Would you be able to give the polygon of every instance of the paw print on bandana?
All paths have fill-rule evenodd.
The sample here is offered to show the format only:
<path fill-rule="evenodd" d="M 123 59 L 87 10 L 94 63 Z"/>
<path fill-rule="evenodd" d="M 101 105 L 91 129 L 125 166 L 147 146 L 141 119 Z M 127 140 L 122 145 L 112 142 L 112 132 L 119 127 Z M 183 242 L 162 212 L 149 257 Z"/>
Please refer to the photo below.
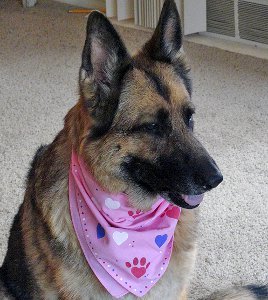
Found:
<path fill-rule="evenodd" d="M 141 258 L 139 262 L 139 260 L 136 256 L 133 260 L 133 263 L 134 267 L 130 262 L 126 262 L 126 266 L 127 268 L 131 268 L 131 273 L 137 278 L 139 278 L 143 276 L 146 272 L 146 271 L 150 264 L 150 262 L 147 263 L 146 258 L 144 257 Z"/>
<path fill-rule="evenodd" d="M 178 219 L 180 215 L 180 208 L 176 206 L 172 206 L 170 207 L 163 213 L 162 213 L 160 217 L 164 217 L 166 214 L 169 218 Z"/>
<path fill-rule="evenodd" d="M 130 211 L 128 211 L 128 215 L 135 219 L 136 218 L 143 212 L 140 210 L 136 210 L 136 212 Z"/>

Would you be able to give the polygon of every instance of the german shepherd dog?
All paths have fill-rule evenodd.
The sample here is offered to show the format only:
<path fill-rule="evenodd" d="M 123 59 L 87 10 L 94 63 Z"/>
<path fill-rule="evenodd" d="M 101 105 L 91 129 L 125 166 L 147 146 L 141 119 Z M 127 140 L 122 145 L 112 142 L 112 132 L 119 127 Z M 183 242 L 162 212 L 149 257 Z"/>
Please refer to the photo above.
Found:
<path fill-rule="evenodd" d="M 129 195 L 132 206 L 143 210 L 150 208 L 154 202 L 156 195 L 163 195 L 168 201 L 183 208 L 175 233 L 174 248 L 168 268 L 162 278 L 143 298 L 148 300 L 163 299 L 186 299 L 189 278 L 195 261 L 197 221 L 198 209 L 194 209 L 199 203 L 187 203 L 182 195 L 200 195 L 218 186 L 223 178 L 215 162 L 193 134 L 193 119 L 194 107 L 191 101 L 191 82 L 188 68 L 181 50 L 182 46 L 182 34 L 179 16 L 174 0 L 165 0 L 158 25 L 151 38 L 135 56 L 130 56 L 118 34 L 107 18 L 98 12 L 93 12 L 88 19 L 86 40 L 83 51 L 79 78 L 80 96 L 79 101 L 69 112 L 65 118 L 65 125 L 51 144 L 39 147 L 29 170 L 24 201 L 20 207 L 11 228 L 7 254 L 1 269 L 1 299 L 19 299 L 23 300 L 38 299 L 81 299 L 104 300 L 113 298 L 104 288 L 92 271 L 84 256 L 74 230 L 70 215 L 68 195 L 68 176 L 72 149 L 81 156 L 88 166 L 97 182 L 106 190 L 113 193 L 125 192 Z M 265 290 L 248 287 L 212 296 L 208 299 L 265 299 Z M 122 299 L 137 299 L 135 295 L 129 294 Z"/>

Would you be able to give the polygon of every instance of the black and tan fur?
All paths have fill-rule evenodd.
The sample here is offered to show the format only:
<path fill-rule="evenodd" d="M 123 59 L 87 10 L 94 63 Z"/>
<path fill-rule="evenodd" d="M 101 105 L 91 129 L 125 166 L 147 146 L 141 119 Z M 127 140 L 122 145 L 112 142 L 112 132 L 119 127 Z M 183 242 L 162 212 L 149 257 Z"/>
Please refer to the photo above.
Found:
<path fill-rule="evenodd" d="M 112 298 L 98 281 L 88 265 L 79 246 L 70 218 L 68 198 L 68 174 L 72 148 L 83 157 L 95 178 L 106 190 L 113 192 L 125 192 L 129 194 L 133 206 L 143 209 L 149 208 L 157 194 L 162 194 L 171 201 L 183 207 L 182 213 L 175 234 L 174 248 L 170 264 L 163 278 L 143 299 L 186 299 L 188 284 L 195 258 L 197 221 L 198 209 L 191 210 L 189 205 L 183 201 L 180 194 L 200 194 L 217 186 L 223 178 L 214 161 L 193 135 L 192 115 L 195 110 L 191 101 L 191 81 L 189 77 L 189 69 L 186 65 L 181 50 L 182 42 L 179 16 L 173 0 L 166 0 L 160 19 L 152 38 L 139 53 L 131 57 L 112 25 L 104 16 L 95 11 L 88 17 L 87 36 L 83 53 L 79 79 L 80 91 L 80 100 L 66 115 L 64 128 L 50 145 L 40 147 L 35 156 L 28 175 L 25 197 L 11 229 L 7 254 L 1 269 L 1 299 L 20 299 L 24 300 L 37 299 L 78 299 L 107 300 Z M 129 294 L 122 299 L 137 299 L 133 295 Z M 252 292 L 252 297 L 227 299 L 255 299 Z"/>

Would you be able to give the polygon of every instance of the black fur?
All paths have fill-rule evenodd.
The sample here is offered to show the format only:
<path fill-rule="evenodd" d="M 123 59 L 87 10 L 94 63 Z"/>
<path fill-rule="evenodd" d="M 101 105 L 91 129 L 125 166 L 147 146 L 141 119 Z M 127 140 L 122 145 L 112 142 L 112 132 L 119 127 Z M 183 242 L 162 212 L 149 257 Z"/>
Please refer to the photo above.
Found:
<path fill-rule="evenodd" d="M 128 131 L 129 134 L 142 133 L 144 133 L 152 135 L 156 137 L 157 138 L 167 136 L 171 133 L 172 129 L 172 126 L 168 111 L 164 109 L 160 109 L 157 113 L 154 120 L 151 121 L 153 122 L 147 123 L 137 124 Z"/>
<path fill-rule="evenodd" d="M 31 274 L 29 264 L 28 266 L 24 248 L 24 244 L 22 238 L 21 225 L 23 206 L 22 204 L 17 214 L 14 219 L 13 224 L 10 231 L 10 235 L 8 243 L 8 250 L 3 264 L 0 270 L 1 278 L 7 289 L 10 294 L 16 299 L 20 299 L 29 300 L 34 299 L 31 291 L 38 291 L 38 287 L 35 285 L 35 281 L 33 275 Z M 45 151 L 47 147 L 46 145 L 41 145 L 36 152 L 34 157 L 31 163 L 27 176 L 27 186 L 30 185 L 28 188 L 32 190 L 34 189 L 33 184 L 36 174 L 36 170 L 39 160 L 42 156 Z M 36 208 L 36 202 L 33 200 L 30 201 L 34 209 Z M 35 228 L 34 223 L 32 228 Z"/>
<path fill-rule="evenodd" d="M 87 26 L 87 35 L 82 55 L 82 63 L 80 71 L 80 90 L 81 94 L 85 99 L 85 104 L 96 122 L 89 135 L 89 140 L 94 140 L 99 138 L 108 132 L 113 121 L 118 105 L 119 98 L 125 75 L 133 68 L 131 59 L 121 39 L 111 23 L 105 16 L 98 12 L 94 12 L 89 15 Z M 87 89 L 85 81 L 81 77 L 82 72 L 92 79 L 93 85 L 89 88 L 94 90 L 94 96 L 88 100 L 83 90 Z"/>
<path fill-rule="evenodd" d="M 102 75 L 106 75 L 102 73 L 100 74 L 96 71 L 99 66 L 95 65 L 92 59 L 92 49 L 95 43 L 99 50 L 103 49 L 105 57 L 109 57 L 109 55 L 115 55 L 118 59 L 118 68 L 122 64 L 124 65 L 126 60 L 131 59 L 121 39 L 111 23 L 104 15 L 96 11 L 90 14 L 88 18 L 87 27 L 87 34 L 85 43 L 84 48 L 82 54 L 82 64 L 81 68 L 87 72 L 89 76 L 93 75 L 96 83 L 99 83 L 100 78 L 97 76 Z M 97 62 L 99 63 L 101 68 L 102 69 L 98 71 L 104 71 L 101 65 L 106 64 L 108 59 Z M 110 80 L 105 76 L 103 84 L 109 84 L 106 80 Z"/>
<path fill-rule="evenodd" d="M 128 157 L 128 161 L 122 164 L 123 169 L 127 172 L 128 175 L 133 182 L 152 195 L 155 196 L 159 194 L 165 196 L 166 199 L 172 200 L 172 202 L 181 207 L 189 209 L 196 208 L 187 204 L 181 197 L 179 193 L 166 193 L 166 191 L 170 190 L 170 173 L 172 176 L 173 170 L 167 169 L 162 169 L 155 165 L 155 164 L 143 159 L 135 157 Z"/>
<path fill-rule="evenodd" d="M 189 77 L 190 70 L 185 64 L 184 62 L 178 55 L 182 46 L 182 32 L 180 18 L 177 9 L 176 4 L 173 0 L 165 1 L 157 27 L 152 37 L 146 44 L 144 47 L 144 51 L 149 58 L 153 60 L 159 61 L 164 63 L 171 64 L 176 72 L 182 80 L 190 96 L 192 95 L 192 82 L 190 76 Z M 171 29 L 173 29 L 173 32 L 166 33 Z M 169 49 L 166 48 L 167 44 Z"/>
<path fill-rule="evenodd" d="M 186 89 L 190 96 L 192 96 L 192 81 L 190 77 L 190 69 L 187 67 L 186 67 L 184 62 L 179 58 L 174 61 L 172 65 L 173 65 L 175 71 L 179 76 L 182 80 L 186 88 Z"/>
<path fill-rule="evenodd" d="M 53 252 L 54 256 L 61 256 L 64 252 L 64 248 L 62 244 L 58 242 L 56 237 L 52 233 L 50 227 L 42 216 L 42 211 L 39 206 L 37 199 L 37 192 L 35 188 L 37 176 L 28 182 L 28 190 L 27 192 L 31 201 L 32 208 L 31 214 L 32 228 L 42 228 L 43 233 L 42 239 L 47 241 L 50 246 L 50 248 Z M 52 160 L 54 160 L 55 155 L 54 151 L 53 144 L 49 144 L 51 145 L 42 146 L 38 149 L 36 154 L 32 163 L 32 172 L 35 174 L 39 163 L 43 160 L 47 162 L 47 170 L 42 169 L 42 171 L 46 173 L 45 175 L 39 171 L 40 178 L 42 187 L 45 190 L 55 182 L 58 182 L 62 175 L 60 172 L 52 173 L 50 169 L 52 165 Z M 36 248 L 40 248 L 38 252 L 40 253 L 44 253 L 40 246 L 40 238 L 36 234 L 32 243 Z M 46 260 L 46 255 L 44 254 L 38 258 L 41 262 Z M 49 266 L 48 262 L 45 266 Z M 44 271 L 49 272 L 49 269 Z"/>
<path fill-rule="evenodd" d="M 41 155 L 43 154 L 47 147 L 47 145 L 41 145 L 37 150 L 31 163 L 27 176 L 27 181 L 30 181 L 34 179 L 35 175 L 35 171 L 37 163 L 38 160 Z"/>
<path fill-rule="evenodd" d="M 154 195 L 159 194 L 165 194 L 176 204 L 185 208 L 193 208 L 188 206 L 179 195 L 183 194 L 188 195 L 196 195 L 201 194 L 217 186 L 222 180 L 222 176 L 216 164 L 199 142 L 195 139 L 190 130 L 187 136 L 184 132 L 184 138 L 180 137 L 180 133 L 176 132 L 166 136 L 163 147 L 163 154 L 153 161 L 147 160 L 141 157 L 133 156 L 129 155 L 121 166 L 132 181 L 146 191 Z M 160 144 L 159 138 L 156 143 Z"/>
<path fill-rule="evenodd" d="M 92 128 L 89 136 L 89 140 L 95 140 L 101 137 L 106 134 L 109 130 L 111 126 L 115 116 L 118 107 L 120 94 L 122 89 L 124 79 L 127 73 L 133 69 L 132 65 L 128 64 L 117 70 L 114 76 L 113 82 L 112 82 L 110 87 L 112 91 L 107 95 L 100 92 L 96 94 L 96 98 L 99 100 L 95 100 L 96 105 L 93 109 L 90 107 L 92 99 L 87 100 L 86 103 L 88 106 L 89 110 L 92 110 L 92 116 L 95 118 L 96 122 Z"/>
<path fill-rule="evenodd" d="M 64 143 L 66 138 L 64 131 L 61 131 L 56 137 L 53 143 L 46 146 L 43 150 L 42 155 L 38 159 L 34 165 L 36 169 L 41 165 L 42 161 L 45 161 L 46 168 L 42 168 L 39 170 L 38 177 L 34 177 L 39 179 L 39 187 L 33 187 L 38 189 L 36 192 L 34 189 L 34 195 L 37 193 L 45 193 L 60 180 L 65 178 L 67 170 L 62 169 L 62 162 L 58 161 L 57 169 L 52 167 L 55 165 L 55 159 L 58 155 L 57 154 L 57 149 L 53 145 L 58 142 L 60 143 Z M 32 197 L 34 202 L 35 197 Z"/>
<path fill-rule="evenodd" d="M 257 299 L 262 300 L 268 300 L 268 286 L 266 285 L 260 286 L 254 285 L 250 285 L 245 288 L 249 289 L 257 298 Z"/>
<path fill-rule="evenodd" d="M 23 234 L 21 231 L 22 226 L 20 222 L 23 220 L 23 205 L 21 205 L 20 209 L 15 217 L 10 231 L 10 235 L 8 243 L 8 250 L 3 264 L 1 270 L 1 278 L 10 294 L 16 299 L 30 300 L 35 298 L 38 294 L 39 289 L 35 284 L 35 279 L 31 272 L 31 266 L 28 264 L 24 248 L 24 243 L 22 239 Z M 27 192 L 30 198 L 31 210 L 29 212 L 31 215 L 31 227 L 36 229 L 42 220 L 35 197 L 35 186 L 36 172 L 39 163 L 49 146 L 47 145 L 41 145 L 36 152 L 29 169 L 27 177 Z M 34 240 L 31 241 L 33 245 L 38 248 L 39 246 L 39 240 L 37 236 L 34 236 Z M 37 258 L 36 259 L 35 263 L 41 262 L 45 260 L 44 256 Z M 48 240 L 52 240 L 51 236 L 46 239 Z M 40 248 L 40 253 L 44 252 Z"/>
<path fill-rule="evenodd" d="M 168 88 L 164 83 L 156 74 L 152 72 L 147 70 L 143 70 L 147 77 L 151 82 L 160 96 L 168 102 L 170 102 L 170 92 Z"/>
<path fill-rule="evenodd" d="M 62 175 L 60 172 L 52 173 L 51 168 L 52 164 L 51 160 L 55 160 L 55 150 L 52 144 L 44 146 L 40 146 L 35 155 L 28 173 L 26 194 L 29 200 L 28 205 L 22 204 L 15 218 L 10 231 L 10 235 L 8 243 L 8 250 L 3 264 L 0 270 L 0 278 L 8 291 L 15 299 L 22 300 L 32 300 L 37 298 L 40 294 L 38 286 L 36 286 L 34 276 L 31 271 L 32 267 L 26 262 L 30 261 L 25 252 L 24 245 L 21 221 L 26 219 L 23 215 L 24 207 L 27 207 L 27 212 L 30 216 L 28 222 L 32 222 L 28 226 L 32 228 L 36 231 L 41 228 L 42 236 L 42 241 L 46 241 L 55 258 L 59 255 L 63 261 L 66 255 L 64 246 L 53 235 L 49 226 L 43 217 L 39 204 L 36 198 L 37 190 L 37 186 L 41 184 L 43 190 L 45 190 L 53 185 Z M 36 233 L 28 243 L 33 245 L 36 250 L 34 260 L 30 262 L 39 265 L 40 269 L 42 264 L 45 268 L 41 271 L 50 275 L 51 279 L 51 287 L 53 284 L 53 274 L 51 266 L 47 257 L 49 254 L 44 252 L 40 244 L 40 237 Z M 40 163 L 45 160 L 46 161 L 47 169 L 42 168 L 38 170 Z M 62 134 L 59 134 L 55 140 L 60 139 Z"/>
<path fill-rule="evenodd" d="M 31 291 L 33 290 L 38 291 L 38 287 L 36 286 L 34 278 L 29 270 L 29 266 L 26 259 L 23 240 L 22 239 L 21 225 L 20 222 L 22 211 L 22 206 L 18 213 L 15 217 L 12 227 L 10 231 L 10 236 L 8 244 L 8 251 L 5 258 L 4 262 L 0 270 L 1 278 L 7 289 L 10 294 L 16 299 L 30 300 L 34 299 Z"/>

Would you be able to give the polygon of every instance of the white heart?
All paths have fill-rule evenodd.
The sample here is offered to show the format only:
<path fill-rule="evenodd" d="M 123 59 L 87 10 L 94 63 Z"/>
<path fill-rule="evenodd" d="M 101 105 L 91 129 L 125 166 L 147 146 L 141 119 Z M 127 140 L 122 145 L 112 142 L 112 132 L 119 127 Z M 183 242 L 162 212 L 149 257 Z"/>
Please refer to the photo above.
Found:
<path fill-rule="evenodd" d="M 123 243 L 128 239 L 128 233 L 124 232 L 115 231 L 113 234 L 113 238 L 117 245 L 121 245 Z"/>
<path fill-rule="evenodd" d="M 106 198 L 105 201 L 105 205 L 110 209 L 118 209 L 120 206 L 120 202 L 112 199 L 110 198 Z"/>

